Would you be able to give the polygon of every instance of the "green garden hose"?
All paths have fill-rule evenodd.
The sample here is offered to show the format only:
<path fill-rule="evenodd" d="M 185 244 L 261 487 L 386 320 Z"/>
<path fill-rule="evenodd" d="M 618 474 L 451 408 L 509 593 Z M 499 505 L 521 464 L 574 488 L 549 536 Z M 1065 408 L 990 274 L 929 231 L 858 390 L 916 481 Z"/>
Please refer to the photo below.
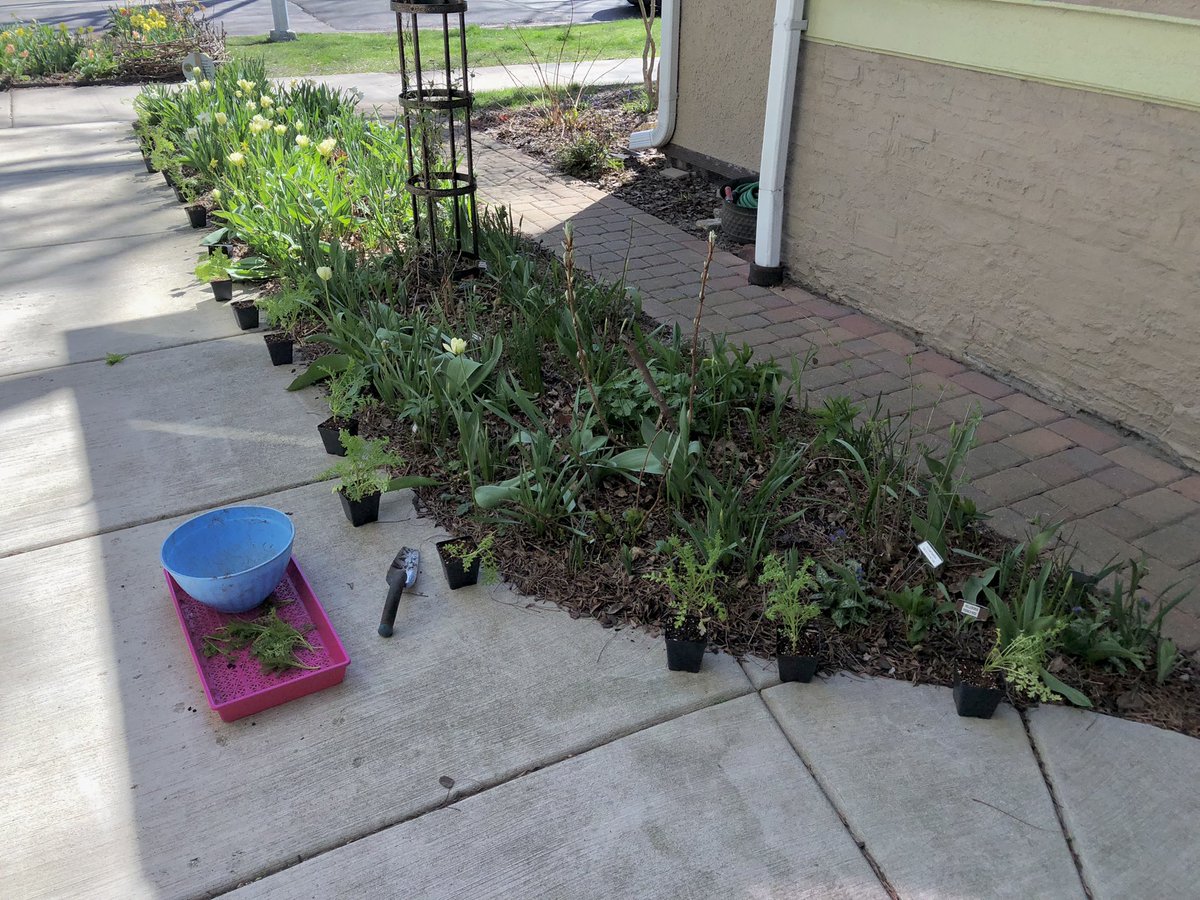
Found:
<path fill-rule="evenodd" d="M 758 204 L 758 199 L 759 181 L 753 181 L 733 187 L 733 196 L 732 201 L 736 206 L 751 209 L 756 209 Z"/>

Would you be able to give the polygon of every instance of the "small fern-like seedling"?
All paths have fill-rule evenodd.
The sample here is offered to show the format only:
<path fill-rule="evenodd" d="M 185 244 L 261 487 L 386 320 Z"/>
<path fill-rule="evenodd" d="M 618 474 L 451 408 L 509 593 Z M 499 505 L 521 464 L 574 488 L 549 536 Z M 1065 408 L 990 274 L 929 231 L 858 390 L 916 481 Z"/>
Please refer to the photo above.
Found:
<path fill-rule="evenodd" d="M 810 571 L 815 564 L 811 557 L 807 557 L 800 563 L 798 554 L 793 548 L 782 558 L 777 554 L 770 554 L 764 559 L 763 568 L 758 583 L 769 588 L 766 602 L 765 615 L 768 620 L 777 624 L 793 652 L 797 650 L 801 632 L 806 625 L 820 614 L 820 605 L 813 601 L 802 602 L 802 597 L 810 595 L 819 586 Z"/>
<path fill-rule="evenodd" d="M 666 586 L 671 596 L 670 604 L 673 611 L 672 623 L 675 629 L 682 629 L 688 617 L 695 620 L 699 634 L 704 635 L 713 619 L 723 622 L 727 619 L 726 607 L 717 595 L 717 589 L 722 577 L 718 569 L 722 549 L 719 535 L 711 537 L 700 549 L 704 557 L 703 562 L 698 558 L 696 544 L 684 541 L 673 535 L 664 547 L 673 556 L 671 564 L 659 571 L 648 573 L 644 577 L 651 581 Z"/>

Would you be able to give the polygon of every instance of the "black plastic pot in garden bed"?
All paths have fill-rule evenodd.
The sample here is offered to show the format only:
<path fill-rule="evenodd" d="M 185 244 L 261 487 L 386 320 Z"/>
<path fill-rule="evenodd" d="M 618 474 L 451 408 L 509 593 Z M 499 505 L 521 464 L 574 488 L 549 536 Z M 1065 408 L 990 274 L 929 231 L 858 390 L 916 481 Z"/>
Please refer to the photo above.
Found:
<path fill-rule="evenodd" d="M 359 421 L 354 418 L 347 418 L 332 417 L 320 423 L 317 427 L 326 451 L 329 455 L 345 456 L 346 452 L 340 441 L 340 433 L 343 429 L 352 435 L 358 435 Z"/>
<path fill-rule="evenodd" d="M 953 687 L 953 694 L 956 707 L 959 716 L 987 719 L 991 718 L 1004 694 L 1004 689 L 995 687 L 985 687 L 958 680 Z"/>
<path fill-rule="evenodd" d="M 231 279 L 217 280 L 210 282 L 214 297 L 219 302 L 227 302 L 232 300 L 233 288 Z"/>
<path fill-rule="evenodd" d="M 143 158 L 145 167 L 147 172 L 151 174 L 155 173 L 156 171 L 148 155 L 144 155 Z"/>
<path fill-rule="evenodd" d="M 810 683 L 819 665 L 817 657 L 786 654 L 778 654 L 777 659 L 779 675 L 782 682 Z"/>
<path fill-rule="evenodd" d="M 264 340 L 268 349 L 273 366 L 287 365 L 293 363 L 293 340 L 289 335 L 280 332 L 264 334 Z"/>
<path fill-rule="evenodd" d="M 343 491 L 339 489 L 338 494 L 347 518 L 355 528 L 378 520 L 381 496 L 379 492 L 367 495 L 356 501 L 349 500 Z"/>
<path fill-rule="evenodd" d="M 161 173 L 166 184 L 174 189 L 175 185 L 172 177 L 169 171 L 164 169 Z"/>
<path fill-rule="evenodd" d="M 231 304 L 238 326 L 242 330 L 250 330 L 259 327 L 259 310 L 253 300 L 241 300 Z"/>
<path fill-rule="evenodd" d="M 182 192 L 178 187 L 172 186 L 177 202 L 183 204 L 187 202 L 185 197 Z"/>
<path fill-rule="evenodd" d="M 233 250 L 232 244 L 226 243 L 219 243 L 215 244 L 207 245 L 208 255 L 210 256 L 214 255 L 219 250 L 225 253 L 226 256 L 232 258 Z"/>
<path fill-rule="evenodd" d="M 478 583 L 481 562 L 478 555 L 474 558 L 470 567 L 464 567 L 462 559 L 453 555 L 448 549 L 452 545 L 458 544 L 462 546 L 463 542 L 454 538 L 436 543 L 436 546 L 447 582 L 451 590 L 455 590 Z"/>
<path fill-rule="evenodd" d="M 678 671 L 696 673 L 700 671 L 707 642 L 699 633 L 694 624 L 687 620 L 681 629 L 675 629 L 673 625 L 668 625 L 663 632 L 667 653 L 667 663 L 669 671 Z"/>
<path fill-rule="evenodd" d="M 793 647 L 785 634 L 778 632 L 776 642 L 778 671 L 782 682 L 809 683 L 819 667 L 820 652 L 823 645 L 819 637 L 809 631 L 802 631 L 798 636 L 797 646 Z"/>
<path fill-rule="evenodd" d="M 203 228 L 207 226 L 208 218 L 208 211 L 204 206 L 197 204 L 186 207 L 186 211 L 192 228 L 197 229 Z"/>

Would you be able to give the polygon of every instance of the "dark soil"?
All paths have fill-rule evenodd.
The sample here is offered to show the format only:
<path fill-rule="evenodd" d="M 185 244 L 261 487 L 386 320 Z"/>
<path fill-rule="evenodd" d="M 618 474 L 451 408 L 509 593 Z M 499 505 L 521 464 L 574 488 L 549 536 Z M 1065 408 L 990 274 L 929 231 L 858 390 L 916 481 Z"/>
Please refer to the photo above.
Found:
<path fill-rule="evenodd" d="M 587 95 L 587 106 L 574 127 L 564 128 L 547 120 L 545 111 L 531 107 L 485 111 L 476 117 L 475 126 L 495 139 L 554 164 L 561 149 L 582 135 L 592 136 L 606 148 L 612 166 L 597 176 L 583 179 L 609 192 L 614 196 L 692 234 L 703 236 L 708 232 L 696 226 L 697 221 L 712 218 L 719 203 L 716 186 L 703 174 L 694 171 L 676 180 L 664 178 L 661 173 L 667 166 L 666 159 L 657 151 L 630 151 L 627 146 L 630 134 L 647 126 L 647 114 L 625 108 L 639 99 L 640 89 L 626 88 L 602 88 Z"/>
<path fill-rule="evenodd" d="M 293 339 L 290 334 L 283 332 L 274 332 L 264 335 L 264 341 L 268 344 L 280 344 L 291 343 Z"/>

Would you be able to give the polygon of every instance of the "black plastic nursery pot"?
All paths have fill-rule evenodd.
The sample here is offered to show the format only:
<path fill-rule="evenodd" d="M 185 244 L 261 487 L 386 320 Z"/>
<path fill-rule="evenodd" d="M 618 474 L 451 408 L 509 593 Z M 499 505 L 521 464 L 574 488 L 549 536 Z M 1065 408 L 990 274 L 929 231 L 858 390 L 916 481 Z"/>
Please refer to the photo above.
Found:
<path fill-rule="evenodd" d="M 352 435 L 357 435 L 359 424 L 356 418 L 345 418 L 332 417 L 320 423 L 317 427 L 327 454 L 338 456 L 345 456 L 346 452 L 340 441 L 340 433 L 343 429 Z"/>
<path fill-rule="evenodd" d="M 683 628 L 675 629 L 671 624 L 663 631 L 667 654 L 667 667 L 671 671 L 698 673 L 701 668 L 706 647 L 706 639 L 700 636 L 697 629 L 689 622 L 685 622 Z"/>
<path fill-rule="evenodd" d="M 208 211 L 204 206 L 197 204 L 186 207 L 186 212 L 192 228 L 197 229 L 203 228 L 207 226 L 208 216 Z"/>
<path fill-rule="evenodd" d="M 238 326 L 242 330 L 250 330 L 258 327 L 259 323 L 259 310 L 253 300 L 242 300 L 231 304 Z"/>
<path fill-rule="evenodd" d="M 151 174 L 155 173 L 155 169 L 148 154 L 143 153 L 143 159 L 145 167 L 147 172 Z"/>
<path fill-rule="evenodd" d="M 226 243 L 209 244 L 207 248 L 209 257 L 213 255 L 218 251 L 224 252 L 227 257 L 232 257 L 233 251 L 233 245 Z"/>
<path fill-rule="evenodd" d="M 819 663 L 817 657 L 788 654 L 778 654 L 777 659 L 779 675 L 782 682 L 810 683 L 817 670 Z"/>
<path fill-rule="evenodd" d="M 183 204 L 187 202 L 186 199 L 181 191 L 178 187 L 173 186 L 173 189 L 177 202 Z"/>
<path fill-rule="evenodd" d="M 227 302 L 232 300 L 233 292 L 233 286 L 231 278 L 223 280 L 217 280 L 210 282 L 214 297 L 219 302 Z"/>
<path fill-rule="evenodd" d="M 169 171 L 165 169 L 161 171 L 161 173 L 166 184 L 174 189 L 175 185 L 174 182 Z"/>
<path fill-rule="evenodd" d="M 953 694 L 958 716 L 986 719 L 991 718 L 1004 694 L 1002 688 L 984 687 L 960 680 L 955 682 L 953 689 Z"/>
<path fill-rule="evenodd" d="M 293 363 L 293 349 L 294 345 L 291 337 L 282 332 L 263 335 L 273 366 L 287 365 Z"/>
<path fill-rule="evenodd" d="M 381 497 L 379 492 L 367 495 L 356 501 L 349 500 L 344 491 L 339 490 L 338 495 L 347 518 L 355 528 L 378 520 L 379 509 Z"/>
<path fill-rule="evenodd" d="M 451 554 L 447 548 L 453 544 L 464 543 L 456 538 L 436 543 L 438 553 L 447 582 L 451 590 L 455 590 L 477 584 L 479 579 L 480 565 L 480 560 L 477 555 L 469 567 L 464 567 L 461 559 Z"/>
<path fill-rule="evenodd" d="M 720 185 L 718 191 L 721 202 L 720 217 L 722 238 L 737 243 L 746 244 L 755 242 L 757 226 L 757 209 L 741 207 L 725 198 L 725 187 L 735 187 L 759 180 L 755 175 L 724 182 Z"/>

